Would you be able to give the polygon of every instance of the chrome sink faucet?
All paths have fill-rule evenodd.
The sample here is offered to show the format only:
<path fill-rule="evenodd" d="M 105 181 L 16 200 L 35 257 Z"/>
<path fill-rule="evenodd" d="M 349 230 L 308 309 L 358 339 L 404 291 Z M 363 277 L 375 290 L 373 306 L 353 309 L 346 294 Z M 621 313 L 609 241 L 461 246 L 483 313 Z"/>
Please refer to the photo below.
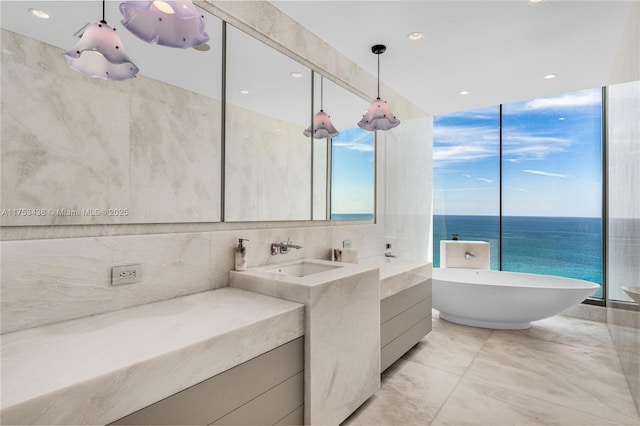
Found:
<path fill-rule="evenodd" d="M 468 260 L 476 257 L 473 253 L 469 252 L 465 252 L 465 259 L 467 259 Z"/>
<path fill-rule="evenodd" d="M 293 244 L 291 242 L 288 238 L 286 242 L 276 243 L 272 243 L 271 246 L 271 255 L 277 255 L 279 251 L 280 254 L 284 254 L 288 253 L 289 249 L 299 249 L 303 248 L 302 246 Z"/>

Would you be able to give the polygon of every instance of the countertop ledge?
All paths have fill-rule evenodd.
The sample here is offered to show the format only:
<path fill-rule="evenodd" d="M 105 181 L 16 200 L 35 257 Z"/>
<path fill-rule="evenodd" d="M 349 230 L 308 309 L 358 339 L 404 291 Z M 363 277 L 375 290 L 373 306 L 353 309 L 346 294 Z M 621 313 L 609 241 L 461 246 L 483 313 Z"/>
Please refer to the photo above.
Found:
<path fill-rule="evenodd" d="M 359 264 L 376 265 L 380 268 L 380 299 L 382 300 L 409 288 L 415 285 L 431 278 L 432 274 L 432 263 L 424 261 L 416 261 L 393 258 L 389 258 L 382 256 L 376 256 L 372 257 L 359 259 Z"/>
<path fill-rule="evenodd" d="M 228 287 L 210 291 L 7 334 L 1 335 L 1 401 L 0 424 L 107 424 L 299 337 L 304 334 L 304 305 L 243 290 Z"/>

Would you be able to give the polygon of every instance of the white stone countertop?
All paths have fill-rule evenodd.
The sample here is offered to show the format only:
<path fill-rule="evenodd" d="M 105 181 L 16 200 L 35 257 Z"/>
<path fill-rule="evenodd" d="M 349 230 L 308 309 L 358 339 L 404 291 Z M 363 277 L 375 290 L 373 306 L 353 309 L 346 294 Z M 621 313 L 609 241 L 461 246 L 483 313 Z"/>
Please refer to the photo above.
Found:
<path fill-rule="evenodd" d="M 359 264 L 374 265 L 378 265 L 380 272 L 380 300 L 384 299 L 421 282 L 431 278 L 432 274 L 432 263 L 428 262 L 414 261 L 395 258 L 389 258 L 382 256 L 371 257 L 359 259 Z"/>
<path fill-rule="evenodd" d="M 234 288 L 224 288 L 7 334 L 1 336 L 1 400 L 0 423 L 5 424 L 107 424 L 303 335 L 304 331 L 304 307 L 300 304 Z"/>

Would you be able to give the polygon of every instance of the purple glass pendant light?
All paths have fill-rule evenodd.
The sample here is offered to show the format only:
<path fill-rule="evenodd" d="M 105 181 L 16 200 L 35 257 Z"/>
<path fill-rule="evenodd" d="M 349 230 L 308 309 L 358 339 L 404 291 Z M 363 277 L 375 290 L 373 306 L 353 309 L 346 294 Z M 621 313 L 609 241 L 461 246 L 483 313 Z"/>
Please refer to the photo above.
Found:
<path fill-rule="evenodd" d="M 137 37 L 149 43 L 178 48 L 187 48 L 199 46 L 209 41 L 210 37 L 206 32 L 204 16 L 197 11 L 191 0 L 149 0 L 145 1 L 128 1 L 120 4 L 120 10 L 124 17 L 121 24 Z"/>
<path fill-rule="evenodd" d="M 330 116 L 323 111 L 323 77 L 321 74 L 321 91 L 320 96 L 321 102 L 321 109 L 314 117 L 312 126 L 313 130 L 313 138 L 318 139 L 323 139 L 336 137 L 340 132 L 331 124 Z M 307 128 L 303 133 L 307 137 L 311 135 L 311 128 Z"/>
<path fill-rule="evenodd" d="M 139 70 L 137 66 L 132 62 L 124 51 L 121 41 L 114 28 L 110 27 L 105 20 L 105 0 L 102 1 L 103 12 L 102 19 L 99 23 L 91 24 L 84 32 L 79 42 L 70 50 L 61 54 L 71 69 L 92 78 L 100 78 L 110 80 L 125 80 L 135 77 Z"/>
<path fill-rule="evenodd" d="M 392 114 L 388 105 L 386 102 L 380 99 L 380 55 L 386 51 L 386 46 L 382 45 L 374 45 L 371 49 L 373 53 L 378 56 L 378 94 L 377 98 L 369 107 L 366 113 L 358 124 L 359 127 L 369 131 L 382 130 L 389 130 L 399 125 L 400 121 Z"/>

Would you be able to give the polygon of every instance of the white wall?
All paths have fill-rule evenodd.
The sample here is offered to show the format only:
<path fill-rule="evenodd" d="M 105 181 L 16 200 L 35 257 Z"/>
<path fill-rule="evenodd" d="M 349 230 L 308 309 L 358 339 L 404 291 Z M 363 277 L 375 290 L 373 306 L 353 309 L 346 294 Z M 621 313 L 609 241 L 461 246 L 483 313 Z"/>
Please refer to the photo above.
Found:
<path fill-rule="evenodd" d="M 609 81 L 609 84 L 623 83 L 640 80 L 640 2 L 632 2 L 627 23 L 617 52 Z"/>
<path fill-rule="evenodd" d="M 384 185 L 379 192 L 380 196 L 379 203 L 382 207 L 381 216 L 384 221 L 384 231 L 383 238 L 385 243 L 391 243 L 393 247 L 392 251 L 400 257 L 422 261 L 430 259 L 429 252 L 431 246 L 432 156 L 433 122 L 432 117 L 403 120 L 400 126 L 380 134 L 378 148 L 385 156 L 383 163 Z"/>

